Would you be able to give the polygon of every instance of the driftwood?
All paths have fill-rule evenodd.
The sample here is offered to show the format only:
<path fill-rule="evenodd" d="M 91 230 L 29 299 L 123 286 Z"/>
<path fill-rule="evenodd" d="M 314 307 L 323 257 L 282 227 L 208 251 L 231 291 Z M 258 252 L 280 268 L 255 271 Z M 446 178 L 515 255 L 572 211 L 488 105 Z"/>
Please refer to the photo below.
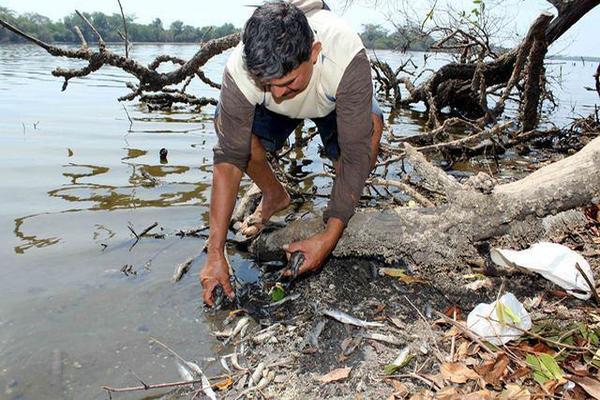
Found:
<path fill-rule="evenodd" d="M 475 246 L 481 242 L 506 235 L 521 236 L 525 231 L 530 240 L 543 237 L 546 233 L 543 218 L 563 211 L 598 203 L 600 198 L 600 138 L 596 138 L 576 154 L 538 170 L 522 180 L 495 187 L 491 194 L 484 194 L 461 185 L 442 171 L 430 164 L 413 148 L 407 145 L 407 159 L 427 182 L 447 195 L 448 203 L 432 208 L 399 208 L 382 211 L 369 209 L 358 212 L 351 220 L 343 237 L 334 251 L 335 256 L 381 257 L 388 262 L 403 261 L 418 269 L 449 267 L 459 267 L 466 259 L 479 257 Z M 295 221 L 282 229 L 261 235 L 252 246 L 253 252 L 263 260 L 282 257 L 281 245 L 306 238 L 322 229 L 323 223 L 319 217 Z"/>
<path fill-rule="evenodd" d="M 64 78 L 63 91 L 67 88 L 70 79 L 86 76 L 107 65 L 119 68 L 137 78 L 139 82 L 135 84 L 130 83 L 126 85 L 132 90 L 130 94 L 123 96 L 118 100 L 133 100 L 138 97 L 152 103 L 160 103 L 170 105 L 176 102 L 180 102 L 195 105 L 216 104 L 216 100 L 212 99 L 197 98 L 180 91 L 168 88 L 172 85 L 176 85 L 195 75 L 214 88 L 217 84 L 207 79 L 200 69 L 204 65 L 213 57 L 234 46 L 240 41 L 240 34 L 234 34 L 205 42 L 191 59 L 187 61 L 166 55 L 159 56 L 147 67 L 125 56 L 114 53 L 107 49 L 101 36 L 97 33 L 99 44 L 98 50 L 91 50 L 83 40 L 80 48 L 76 50 L 66 49 L 48 44 L 24 32 L 4 20 L 0 19 L 1 26 L 41 47 L 54 56 L 63 57 L 88 61 L 88 65 L 80 69 L 71 69 L 57 68 L 51 73 L 55 76 Z M 162 73 L 155 71 L 164 62 L 170 62 L 180 65 L 180 67 L 168 73 Z M 95 28 L 82 14 L 78 13 L 85 22 L 96 32 Z M 145 95 L 146 92 L 161 92 L 154 95 Z"/>
<path fill-rule="evenodd" d="M 394 82 L 404 85 L 410 96 L 398 101 L 400 107 L 423 101 L 430 112 L 429 127 L 439 128 L 439 111 L 447 106 L 471 118 L 485 117 L 484 122 L 493 122 L 503 111 L 505 102 L 518 81 L 525 77 L 529 88 L 525 90 L 525 103 L 522 110 L 522 120 L 527 121 L 524 130 L 533 129 L 537 120 L 537 111 L 539 103 L 540 89 L 539 83 L 543 75 L 543 60 L 547 47 L 559 38 L 573 25 L 593 8 L 600 4 L 600 0 L 582 0 L 578 1 L 552 1 L 559 13 L 555 18 L 547 14 L 542 14 L 532 25 L 521 45 L 510 51 L 498 56 L 485 51 L 491 56 L 493 60 L 466 63 L 462 62 L 450 63 L 442 67 L 416 87 L 409 77 L 394 77 Z M 505 90 L 493 110 L 487 110 L 487 89 L 505 86 Z M 395 88 L 386 88 L 387 93 Z"/>

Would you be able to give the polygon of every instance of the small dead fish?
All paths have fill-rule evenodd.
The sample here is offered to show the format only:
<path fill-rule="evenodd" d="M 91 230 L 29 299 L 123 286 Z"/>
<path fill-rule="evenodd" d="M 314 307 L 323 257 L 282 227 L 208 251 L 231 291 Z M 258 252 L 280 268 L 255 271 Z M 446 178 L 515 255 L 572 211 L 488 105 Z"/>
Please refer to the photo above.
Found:
<path fill-rule="evenodd" d="M 265 304 L 264 308 L 276 308 L 288 302 L 294 301 L 301 297 L 301 293 L 295 293 L 280 300 L 266 305 Z"/>
<path fill-rule="evenodd" d="M 365 328 L 372 327 L 384 327 L 385 324 L 377 322 L 369 322 L 359 319 L 341 311 L 337 310 L 327 309 L 322 312 L 323 314 L 328 316 L 342 323 L 361 327 Z"/>
<path fill-rule="evenodd" d="M 183 263 L 179 264 L 176 268 L 175 272 L 172 278 L 172 282 L 175 283 L 179 281 L 183 276 L 185 274 L 188 272 L 191 266 L 194 259 L 195 258 L 190 258 Z"/>
<path fill-rule="evenodd" d="M 231 363 L 235 369 L 239 370 L 240 371 L 247 371 L 247 368 L 243 368 L 240 364 L 239 362 L 238 355 L 237 351 L 234 351 L 231 358 Z"/>
<path fill-rule="evenodd" d="M 254 386 L 258 384 L 263 375 L 263 372 L 265 368 L 265 364 L 262 362 L 260 362 L 254 372 L 252 373 L 251 378 L 248 383 L 249 387 L 250 387 Z"/>
<path fill-rule="evenodd" d="M 214 288 L 212 292 L 213 305 L 212 309 L 219 309 L 221 306 L 223 302 L 225 296 L 223 287 L 219 284 L 214 287 Z"/>
<path fill-rule="evenodd" d="M 194 379 L 193 375 L 192 374 L 189 370 L 188 368 L 184 367 L 181 363 L 177 362 L 176 363 L 176 367 L 179 374 L 183 380 L 188 381 L 193 381 Z"/>
<path fill-rule="evenodd" d="M 200 367 L 196 363 L 187 361 L 186 366 L 191 370 L 198 376 L 201 378 L 202 384 L 202 389 L 206 395 L 210 400 L 217 400 L 217 398 L 208 379 Z M 178 362 L 178 368 L 180 365 Z"/>
<path fill-rule="evenodd" d="M 228 329 L 221 331 L 216 331 L 212 333 L 218 338 L 222 339 L 229 338 L 232 334 L 233 330 L 232 328 L 228 328 Z"/>
<path fill-rule="evenodd" d="M 241 389 L 242 391 L 245 386 L 248 378 L 248 374 L 246 374 L 242 376 L 236 385 L 236 390 L 240 391 Z"/>
<path fill-rule="evenodd" d="M 391 335 L 385 335 L 377 333 L 362 332 L 358 332 L 355 336 L 367 339 L 372 340 L 383 342 L 395 345 L 402 345 L 403 341 Z"/>
<path fill-rule="evenodd" d="M 289 268 L 292 272 L 292 278 L 290 279 L 294 280 L 297 278 L 299 271 L 300 268 L 304 262 L 305 258 L 303 253 L 299 251 L 298 251 L 296 252 L 295 252 L 291 255 L 290 260 L 288 264 L 288 270 Z"/>
<path fill-rule="evenodd" d="M 308 350 L 311 352 L 318 351 L 318 340 L 327 322 L 326 318 L 319 321 L 311 332 L 309 332 L 304 342 L 309 346 Z"/>
<path fill-rule="evenodd" d="M 249 324 L 251 318 L 247 317 L 242 317 L 238 322 L 232 332 L 230 336 L 225 340 L 224 344 L 227 344 L 239 334 L 245 326 Z"/>

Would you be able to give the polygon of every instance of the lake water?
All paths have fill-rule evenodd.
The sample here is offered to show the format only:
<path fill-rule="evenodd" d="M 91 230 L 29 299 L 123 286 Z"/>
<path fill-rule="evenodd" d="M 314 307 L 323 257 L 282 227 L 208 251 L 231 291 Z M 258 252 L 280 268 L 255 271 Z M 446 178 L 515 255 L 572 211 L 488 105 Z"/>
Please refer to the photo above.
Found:
<path fill-rule="evenodd" d="M 205 107 L 200 114 L 186 109 L 151 113 L 139 103 L 119 103 L 116 98 L 127 93 L 128 76 L 118 69 L 104 68 L 89 78 L 72 80 L 66 92 L 61 92 L 62 81 L 49 74 L 55 66 L 74 66 L 82 64 L 54 58 L 33 45 L 0 45 L 0 199 L 0 399 L 77 398 L 106 399 L 100 385 L 125 386 L 138 384 L 133 372 L 148 382 L 164 382 L 179 379 L 173 362 L 148 341 L 155 336 L 187 358 L 196 360 L 211 374 L 220 373 L 219 365 L 209 358 L 223 350 L 221 344 L 209 333 L 219 328 L 222 317 L 203 314 L 197 264 L 179 284 L 170 283 L 176 265 L 200 252 L 203 239 L 180 239 L 172 235 L 179 229 L 206 225 L 211 176 L 212 148 L 215 138 L 211 120 L 213 107 Z M 591 112 L 598 96 L 582 88 L 592 85 L 596 64 L 554 60 L 550 68 L 562 81 L 554 84 L 556 97 L 562 102 L 554 121 L 564 125 L 574 113 L 584 115 Z M 145 64 L 161 53 L 188 58 L 198 49 L 193 45 L 135 45 L 131 56 Z M 425 118 L 418 106 L 413 110 L 403 111 L 390 121 L 395 134 L 409 135 L 420 132 Z M 164 240 L 145 238 L 130 250 L 134 238 L 128 227 L 129 223 L 138 233 L 156 221 L 167 236 Z M 232 254 L 232 264 L 248 281 L 257 277 L 256 266 L 243 254 Z M 214 58 L 204 70 L 213 80 L 219 81 L 227 54 Z M 394 65 L 408 56 L 381 51 L 378 56 Z M 216 97 L 219 93 L 195 84 L 189 92 Z M 315 157 L 303 167 L 308 171 L 322 169 L 322 161 Z M 432 68 L 441 65 L 448 55 L 435 55 L 427 61 Z M 168 163 L 160 163 L 159 150 L 164 147 L 169 150 Z M 119 270 L 129 264 L 137 274 L 127 276 Z M 327 195 L 330 183 L 317 181 L 320 191 Z M 314 155 L 319 141 L 312 141 L 307 154 Z M 161 183 L 151 186 L 145 176 L 155 177 Z M 123 104 L 134 121 L 131 131 Z M 414 58 L 418 63 L 424 56 L 415 52 Z M 321 207 L 326 200 L 320 200 L 314 206 Z"/>

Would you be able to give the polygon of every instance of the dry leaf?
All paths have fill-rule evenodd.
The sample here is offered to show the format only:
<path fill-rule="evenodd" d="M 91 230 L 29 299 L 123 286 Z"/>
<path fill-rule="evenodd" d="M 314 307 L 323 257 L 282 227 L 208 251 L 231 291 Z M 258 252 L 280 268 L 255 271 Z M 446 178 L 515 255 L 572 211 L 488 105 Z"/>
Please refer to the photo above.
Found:
<path fill-rule="evenodd" d="M 493 286 L 493 282 L 488 278 L 485 279 L 477 280 L 465 285 L 464 287 L 469 290 L 473 291 L 477 291 L 481 289 L 482 288 L 490 288 Z"/>
<path fill-rule="evenodd" d="M 478 374 L 461 363 L 444 363 L 441 367 L 441 373 L 444 379 L 450 381 L 454 383 L 466 383 L 470 379 L 475 380 L 479 378 Z"/>
<path fill-rule="evenodd" d="M 522 388 L 521 386 L 514 384 L 508 384 L 505 389 L 498 398 L 498 400 L 531 400 L 531 395 L 527 388 Z"/>
<path fill-rule="evenodd" d="M 571 376 L 569 379 L 579 385 L 582 389 L 595 399 L 600 400 L 600 381 L 592 378 L 586 377 Z"/>
<path fill-rule="evenodd" d="M 220 391 L 225 391 L 229 389 L 234 383 L 232 378 L 229 376 L 228 376 L 223 380 L 214 384 L 214 387 Z"/>
<path fill-rule="evenodd" d="M 469 345 L 470 343 L 466 341 L 462 341 L 458 346 L 458 347 L 455 353 L 455 356 L 457 360 L 461 360 L 465 358 L 469 353 Z"/>
<path fill-rule="evenodd" d="M 351 370 L 350 366 L 346 368 L 341 368 L 335 369 L 324 375 L 317 378 L 318 381 L 324 384 L 332 382 L 341 380 L 347 378 L 349 375 Z"/>
<path fill-rule="evenodd" d="M 459 307 L 455 305 L 455 306 L 448 307 L 444 312 L 445 315 L 451 319 L 460 320 L 462 319 L 462 311 Z"/>
<path fill-rule="evenodd" d="M 394 395 L 401 397 L 405 396 L 410 392 L 406 385 L 399 381 L 395 379 L 386 379 L 386 382 L 391 385 L 394 389 Z"/>
<path fill-rule="evenodd" d="M 492 400 L 496 399 L 496 395 L 495 393 L 488 390 L 482 390 L 461 396 L 461 400 Z"/>
<path fill-rule="evenodd" d="M 475 371 L 482 377 L 485 382 L 494 386 L 499 386 L 500 380 L 506 373 L 509 362 L 508 358 L 505 354 L 501 354 L 494 360 L 485 362 L 480 366 L 475 368 Z"/>
<path fill-rule="evenodd" d="M 435 398 L 437 400 L 461 400 L 463 397 L 457 390 L 456 388 L 452 387 L 444 387 L 436 393 Z"/>

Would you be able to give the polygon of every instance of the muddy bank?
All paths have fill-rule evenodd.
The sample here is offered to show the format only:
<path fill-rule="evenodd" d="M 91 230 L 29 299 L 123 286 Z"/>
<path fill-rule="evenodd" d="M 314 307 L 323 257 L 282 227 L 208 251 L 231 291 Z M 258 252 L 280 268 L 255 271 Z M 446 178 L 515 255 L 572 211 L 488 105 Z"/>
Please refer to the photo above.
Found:
<path fill-rule="evenodd" d="M 455 350 L 449 330 L 451 326 L 433 322 L 441 319 L 437 312 L 452 315 L 451 310 L 457 310 L 457 320 L 464 319 L 477 303 L 496 301 L 499 289 L 512 293 L 527 305 L 535 323 L 551 320 L 556 324 L 565 326 L 585 320 L 585 313 L 592 305 L 592 301 L 584 302 L 564 295 L 560 288 L 538 276 L 515 273 L 503 274 L 497 271 L 497 276 L 487 276 L 488 284 L 476 291 L 465 288 L 474 282 L 473 274 L 482 272 L 470 266 L 458 266 L 452 271 L 441 271 L 435 276 L 394 278 L 380 275 L 377 270 L 385 265 L 375 260 L 333 259 L 320 272 L 299 281 L 288 296 L 300 294 L 300 298 L 284 305 L 273 314 L 276 324 L 262 331 L 260 326 L 253 324 L 240 345 L 232 347 L 244 351 L 240 364 L 249 369 L 248 374 L 237 371 L 232 388 L 223 398 L 236 399 L 243 391 L 235 389 L 235 384 L 246 375 L 250 376 L 258 364 L 284 364 L 270 369 L 275 372 L 273 382 L 260 391 L 251 393 L 256 398 L 298 399 L 305 398 L 322 398 L 343 399 L 408 398 L 410 394 L 432 390 L 439 380 L 440 364 L 453 360 Z M 579 233 L 563 238 L 564 243 L 586 255 L 595 272 L 600 269 L 600 240 L 589 237 L 581 244 Z M 361 328 L 341 323 L 321 314 L 324 309 L 340 310 L 363 320 L 384 323 L 382 328 Z M 391 363 L 406 346 L 410 348 L 412 359 L 390 379 L 384 372 L 385 366 Z M 348 378 L 325 384 L 318 380 L 328 373 L 339 368 L 351 368 Z M 375 340 L 364 337 L 373 334 L 384 335 Z M 322 328 L 317 341 L 311 339 Z M 466 393 L 475 392 L 477 387 L 473 386 Z M 401 386 L 407 391 L 403 394 L 398 393 Z"/>

